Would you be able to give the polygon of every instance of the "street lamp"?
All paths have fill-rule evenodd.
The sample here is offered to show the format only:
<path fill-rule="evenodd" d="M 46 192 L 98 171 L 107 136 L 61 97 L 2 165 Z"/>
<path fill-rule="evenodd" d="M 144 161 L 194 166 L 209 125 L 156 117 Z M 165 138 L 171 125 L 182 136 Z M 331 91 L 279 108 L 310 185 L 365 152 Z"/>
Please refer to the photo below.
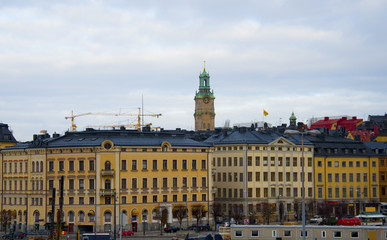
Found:
<path fill-rule="evenodd" d="M 282 220 L 281 222 L 281 214 L 280 203 L 280 199 L 279 201 L 280 197 L 283 197 L 280 195 L 279 194 L 277 198 L 278 212 L 278 221 L 281 225 Z"/>
<path fill-rule="evenodd" d="M 304 168 L 305 164 L 304 157 L 304 135 L 309 135 L 307 134 L 316 135 L 321 134 L 321 132 L 317 130 L 314 130 L 302 132 L 295 130 L 285 130 L 284 134 L 289 135 L 301 135 L 301 150 L 302 156 L 301 154 L 302 164 L 302 172 L 301 176 L 302 184 L 302 232 L 303 240 L 307 239 L 306 238 L 306 234 L 305 225 L 306 221 L 305 212 L 305 177 Z"/>

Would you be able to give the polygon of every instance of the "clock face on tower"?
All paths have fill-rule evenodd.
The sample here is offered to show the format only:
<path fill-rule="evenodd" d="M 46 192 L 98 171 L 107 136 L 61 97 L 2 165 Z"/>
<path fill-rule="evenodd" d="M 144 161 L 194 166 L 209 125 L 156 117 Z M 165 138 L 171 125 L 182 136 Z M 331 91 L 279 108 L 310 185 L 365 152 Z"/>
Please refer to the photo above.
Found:
<path fill-rule="evenodd" d="M 209 97 L 205 97 L 204 96 L 203 101 L 205 104 L 209 103 L 210 100 Z"/>

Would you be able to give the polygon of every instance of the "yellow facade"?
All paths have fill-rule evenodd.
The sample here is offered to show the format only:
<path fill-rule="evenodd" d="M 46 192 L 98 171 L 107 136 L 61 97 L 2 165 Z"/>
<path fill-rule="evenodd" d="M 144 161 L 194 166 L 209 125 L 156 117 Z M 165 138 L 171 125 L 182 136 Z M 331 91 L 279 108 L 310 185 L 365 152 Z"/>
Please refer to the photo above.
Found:
<path fill-rule="evenodd" d="M 360 208 L 364 208 L 360 204 L 364 205 L 367 203 L 374 201 L 379 202 L 379 162 L 378 157 L 362 156 L 355 155 L 355 156 L 347 155 L 349 156 L 315 156 L 315 195 L 317 201 L 325 201 L 332 206 L 336 204 L 347 203 L 349 207 L 348 210 L 348 214 L 359 214 Z"/>
<path fill-rule="evenodd" d="M 187 206 L 189 210 L 189 222 L 196 221 L 191 211 L 192 206 L 201 205 L 208 209 L 212 196 L 209 190 L 211 188 L 208 176 L 208 157 L 211 149 L 206 146 L 176 146 L 165 140 L 160 145 L 119 146 L 114 144 L 115 139 L 106 138 L 99 146 L 84 146 L 32 148 L 22 149 L 2 150 L 2 166 L 5 172 L 3 176 L 5 184 L 13 184 L 17 181 L 17 188 L 5 188 L 3 196 L 3 209 L 15 211 L 18 217 L 28 211 L 28 229 L 33 228 L 37 223 L 41 229 L 44 224 L 50 222 L 52 196 L 53 188 L 56 189 L 55 210 L 59 210 L 60 180 L 64 176 L 64 220 L 69 227 L 69 232 L 74 231 L 79 227 L 94 229 L 98 231 L 112 231 L 115 222 L 118 230 L 120 223 L 125 229 L 142 230 L 154 230 L 160 228 L 160 222 L 155 216 L 158 209 L 167 210 L 167 223 L 178 224 L 176 219 L 172 216 L 173 207 L 177 205 Z M 24 229 L 26 221 L 22 218 L 17 217 L 15 223 L 20 229 Z M 201 220 L 207 223 L 210 218 L 208 212 Z M 13 169 L 16 164 L 18 168 L 17 172 Z M 184 218 L 184 226 L 189 223 Z M 29 204 L 24 201 L 28 196 Z M 116 198 L 116 203 L 114 207 L 114 194 Z M 19 165 L 24 168 L 19 171 Z M 77 136 L 76 139 L 84 139 Z"/>

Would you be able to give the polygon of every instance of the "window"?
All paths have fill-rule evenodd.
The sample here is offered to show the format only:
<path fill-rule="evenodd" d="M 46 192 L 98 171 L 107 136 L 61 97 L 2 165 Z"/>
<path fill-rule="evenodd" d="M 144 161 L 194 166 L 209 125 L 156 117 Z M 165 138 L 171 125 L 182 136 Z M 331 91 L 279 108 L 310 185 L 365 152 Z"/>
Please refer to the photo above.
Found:
<path fill-rule="evenodd" d="M 353 173 L 349 173 L 349 182 L 353 182 Z"/>
<path fill-rule="evenodd" d="M 322 189 L 320 186 L 318 189 L 318 198 L 321 199 L 322 199 L 323 195 L 322 197 Z"/>
<path fill-rule="evenodd" d="M 202 200 L 203 202 L 207 201 L 206 196 L 206 194 L 202 194 Z"/>
<path fill-rule="evenodd" d="M 251 230 L 251 237 L 259 237 L 259 231 L 257 230 Z"/>
<path fill-rule="evenodd" d="M 137 196 L 132 196 L 132 203 L 137 203 Z"/>
<path fill-rule="evenodd" d="M 276 232 L 277 234 L 276 230 L 272 230 L 272 237 L 277 237 L 277 235 Z"/>
<path fill-rule="evenodd" d="M 178 170 L 178 164 L 177 160 L 173 160 L 172 163 L 172 170 Z"/>
<path fill-rule="evenodd" d="M 335 173 L 335 182 L 340 182 L 340 177 L 339 173 Z"/>
<path fill-rule="evenodd" d="M 132 178 L 132 187 L 133 189 L 137 189 L 137 179 L 136 178 Z"/>
<path fill-rule="evenodd" d="M 84 171 L 84 162 L 85 161 L 81 160 L 79 162 L 79 171 Z"/>
<path fill-rule="evenodd" d="M 372 182 L 376 182 L 377 178 L 376 175 L 377 177 L 376 173 L 372 173 Z"/>
<path fill-rule="evenodd" d="M 187 187 L 187 177 L 183 177 L 182 180 L 182 187 L 185 188 Z"/>
<path fill-rule="evenodd" d="M 351 231 L 350 234 L 350 238 L 359 238 L 359 232 L 357 231 Z"/>
<path fill-rule="evenodd" d="M 207 184 L 206 183 L 206 177 L 202 177 L 202 188 L 206 188 Z"/>
<path fill-rule="evenodd" d="M 357 182 L 361 182 L 361 174 L 360 173 L 356 173 L 356 180 Z"/>
<path fill-rule="evenodd" d="M 192 160 L 192 170 L 197 170 L 197 165 L 196 160 Z"/>
<path fill-rule="evenodd" d="M 158 188 L 158 179 L 157 178 L 153 178 L 152 181 L 152 188 L 154 189 Z"/>
<path fill-rule="evenodd" d="M 291 233 L 293 232 L 290 230 L 284 230 L 283 232 L 283 236 L 286 237 L 290 237 L 293 235 Z"/>
<path fill-rule="evenodd" d="M 79 197 L 79 205 L 84 205 L 84 197 Z"/>
<path fill-rule="evenodd" d="M 74 197 L 69 197 L 69 205 L 73 205 L 74 203 Z"/>
<path fill-rule="evenodd" d="M 342 182 L 346 182 L 346 173 L 342 173 Z"/>
<path fill-rule="evenodd" d="M 49 180 L 49 185 L 48 183 L 49 187 L 49 190 L 52 190 L 54 187 L 54 180 Z"/>
<path fill-rule="evenodd" d="M 297 158 L 295 156 L 293 159 L 293 166 L 296 167 L 297 165 Z"/>
<path fill-rule="evenodd" d="M 132 170 L 135 171 L 137 170 L 137 160 L 132 160 Z"/>
<path fill-rule="evenodd" d="M 121 163 L 121 170 L 126 171 L 127 169 L 127 164 L 126 160 L 122 160 Z"/>
<path fill-rule="evenodd" d="M 157 164 L 157 160 L 153 160 L 152 163 L 152 169 L 153 171 L 157 171 L 158 169 Z"/>
<path fill-rule="evenodd" d="M 320 182 L 322 182 L 322 173 L 318 173 L 317 177 L 317 181 Z"/>
<path fill-rule="evenodd" d="M 142 170 L 147 170 L 147 160 L 142 160 Z"/>
<path fill-rule="evenodd" d="M 363 161 L 363 167 L 367 167 L 367 161 Z"/>
<path fill-rule="evenodd" d="M 167 178 L 163 178 L 163 188 L 168 188 L 168 179 Z"/>
<path fill-rule="evenodd" d="M 255 159 L 255 164 L 256 166 L 260 166 L 260 158 L 258 155 Z"/>
<path fill-rule="evenodd" d="M 106 179 L 105 182 L 105 189 L 111 189 L 111 180 L 110 179 Z"/>
<path fill-rule="evenodd" d="M 147 196 L 142 196 L 142 203 L 147 203 Z"/>
<path fill-rule="evenodd" d="M 110 161 L 106 161 L 104 165 L 104 166 L 105 169 L 103 169 L 108 171 L 111 170 L 111 165 Z"/>
<path fill-rule="evenodd" d="M 64 171 L 64 161 L 59 161 L 59 171 Z"/>
<path fill-rule="evenodd" d="M 69 189 L 72 190 L 74 189 L 74 179 L 69 179 Z"/>
<path fill-rule="evenodd" d="M 247 160 L 248 166 L 252 166 L 252 157 L 250 156 L 249 155 Z"/>
<path fill-rule="evenodd" d="M 168 195 L 163 195 L 163 202 L 168 202 Z"/>
<path fill-rule="evenodd" d="M 353 167 L 353 161 L 349 161 L 349 167 Z"/>
<path fill-rule="evenodd" d="M 367 173 L 363 173 L 363 182 L 367 182 L 368 177 Z M 384 173 L 383 172 L 383 174 L 384 174 Z"/>
<path fill-rule="evenodd" d="M 122 178 L 121 181 L 121 188 L 123 189 L 127 189 L 127 179 L 126 178 Z"/>
<path fill-rule="evenodd" d="M 187 160 L 183 160 L 182 163 L 182 170 L 187 170 Z"/>
<path fill-rule="evenodd" d="M 192 187 L 195 188 L 197 187 L 197 178 L 196 177 L 192 177 Z"/>
<path fill-rule="evenodd" d="M 95 188 L 94 179 L 89 179 L 89 188 L 90 190 L 94 190 Z"/>
<path fill-rule="evenodd" d="M 327 164 L 328 167 L 332 167 L 332 162 L 330 161 L 328 161 Z"/>
<path fill-rule="evenodd" d="M 343 186 L 342 189 L 342 197 L 343 199 L 347 198 L 347 190 L 345 186 Z"/>
<path fill-rule="evenodd" d="M 242 230 L 235 230 L 235 237 L 243 237 L 243 233 Z"/>
<path fill-rule="evenodd" d="M 334 164 L 335 167 L 339 167 L 339 162 L 337 161 L 335 161 Z"/>
<path fill-rule="evenodd" d="M 202 160 L 201 163 L 201 170 L 206 170 L 206 160 Z"/>
<path fill-rule="evenodd" d="M 49 163 L 49 172 L 53 172 L 54 170 L 54 163 L 55 162 L 51 161 Z M 6 168 L 5 171 L 6 173 Z"/>
<path fill-rule="evenodd" d="M 127 202 L 127 197 L 126 196 L 122 196 L 121 199 L 121 204 L 126 204 Z"/>
<path fill-rule="evenodd" d="M 173 182 L 172 186 L 173 188 L 177 188 L 178 187 L 177 184 L 178 186 L 177 181 L 178 179 L 175 177 L 173 178 Z"/>
<path fill-rule="evenodd" d="M 168 170 L 168 161 L 164 159 L 163 162 L 163 170 Z"/>
<path fill-rule="evenodd" d="M 153 203 L 157 203 L 158 202 L 158 198 L 157 195 L 153 195 L 152 200 L 153 198 Z"/>
<path fill-rule="evenodd" d="M 305 230 L 305 237 L 308 237 L 308 232 L 309 231 Z M 303 232 L 301 229 L 300 233 L 300 237 L 303 237 Z"/>
<path fill-rule="evenodd" d="M 84 189 L 84 179 L 79 179 L 79 189 Z"/>
<path fill-rule="evenodd" d="M 321 237 L 324 238 L 326 238 L 326 231 L 322 231 L 321 233 Z"/>
<path fill-rule="evenodd" d="M 333 233 L 333 237 L 336 238 L 342 238 L 342 232 L 340 231 L 334 231 Z"/>
<path fill-rule="evenodd" d="M 342 161 L 342 167 L 346 167 L 346 161 Z"/>
<path fill-rule="evenodd" d="M 95 171 L 95 161 L 94 160 L 90 160 L 89 163 L 89 171 Z"/>

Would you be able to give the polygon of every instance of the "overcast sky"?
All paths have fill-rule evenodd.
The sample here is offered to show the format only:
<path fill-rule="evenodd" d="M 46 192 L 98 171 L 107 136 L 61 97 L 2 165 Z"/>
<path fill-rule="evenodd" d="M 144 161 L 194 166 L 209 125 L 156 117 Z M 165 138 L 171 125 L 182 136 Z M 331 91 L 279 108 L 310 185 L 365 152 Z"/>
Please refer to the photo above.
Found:
<path fill-rule="evenodd" d="M 272 124 L 288 123 L 293 110 L 299 122 L 314 117 L 348 115 L 366 119 L 370 115 L 383 115 L 386 111 L 387 69 L 387 1 L 377 0 L 287 1 L 283 0 L 253 1 L 183 1 L 179 0 L 131 1 L 124 0 L 90 1 L 69 0 L 65 1 L 29 1 L 7 0 L 0 4 L 0 122 L 9 124 L 18 141 L 31 141 L 32 135 L 46 129 L 50 134 L 56 132 L 62 134 L 70 128 L 71 122 L 65 119 L 73 110 L 75 114 L 89 112 L 136 113 L 143 101 L 145 114 L 162 113 L 160 118 L 146 117 L 145 122 L 168 129 L 180 128 L 194 130 L 194 96 L 199 84 L 199 74 L 203 69 L 204 59 L 211 78 L 210 83 L 215 95 L 216 126 L 222 127 L 227 119 L 233 124 L 243 122 L 262 121 L 264 108 L 270 114 L 264 119 Z M 83 116 L 75 119 L 79 131 L 90 125 L 110 125 L 136 122 L 136 117 Z"/>

